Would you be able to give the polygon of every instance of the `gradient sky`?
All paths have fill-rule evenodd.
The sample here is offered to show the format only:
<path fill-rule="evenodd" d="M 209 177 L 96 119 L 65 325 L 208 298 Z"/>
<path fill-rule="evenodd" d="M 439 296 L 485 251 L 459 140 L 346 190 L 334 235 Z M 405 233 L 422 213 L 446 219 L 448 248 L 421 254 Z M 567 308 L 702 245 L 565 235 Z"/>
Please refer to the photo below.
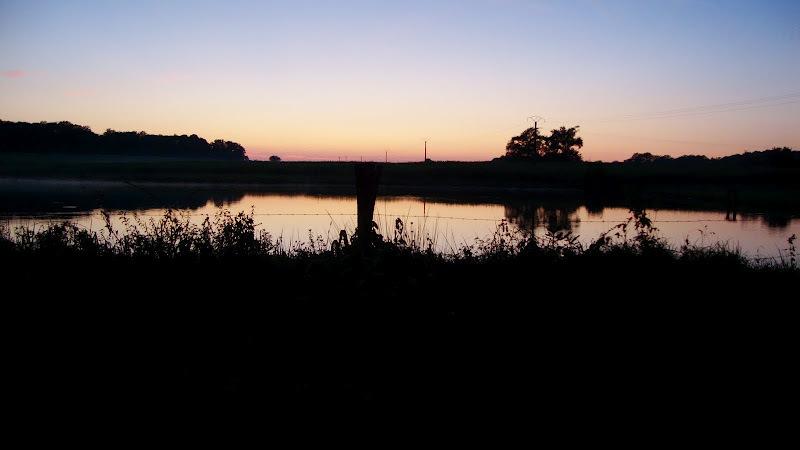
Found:
<path fill-rule="evenodd" d="M 458 0 L 446 1 L 166 1 L 0 1 L 0 118 L 6 120 L 75 122 L 101 132 L 108 128 L 166 134 L 192 134 L 241 142 L 256 159 L 277 153 L 286 159 L 383 160 L 385 150 L 393 161 L 421 159 L 423 141 L 429 138 L 429 156 L 434 159 L 482 160 L 501 155 L 508 139 L 530 125 L 528 116 L 542 116 L 544 128 L 580 124 L 585 144 L 583 155 L 590 160 L 620 160 L 635 152 L 721 155 L 780 146 L 800 147 L 800 1 L 708 1 L 672 0 L 652 1 Z"/>

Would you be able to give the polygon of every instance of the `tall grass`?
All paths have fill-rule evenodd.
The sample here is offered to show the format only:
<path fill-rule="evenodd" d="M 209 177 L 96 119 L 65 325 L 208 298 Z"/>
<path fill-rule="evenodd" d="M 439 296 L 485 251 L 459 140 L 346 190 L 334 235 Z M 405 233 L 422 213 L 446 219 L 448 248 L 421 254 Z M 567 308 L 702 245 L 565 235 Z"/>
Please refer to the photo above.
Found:
<path fill-rule="evenodd" d="M 69 222 L 37 227 L 0 228 L 0 252 L 6 255 L 105 257 L 150 261 L 193 260 L 247 258 L 300 258 L 318 256 L 334 258 L 358 254 L 358 235 L 343 229 L 334 237 L 313 236 L 309 231 L 308 240 L 287 241 L 258 228 L 253 212 L 233 214 L 226 210 L 207 217 L 199 224 L 193 223 L 188 216 L 170 210 L 158 218 L 122 217 L 122 229 L 113 226 L 109 215 L 104 213 L 104 227 L 99 231 L 88 230 Z M 548 231 L 541 235 L 514 227 L 502 220 L 494 233 L 473 243 L 449 245 L 446 252 L 436 251 L 436 242 L 426 230 L 426 223 L 413 224 L 397 217 L 391 225 L 385 217 L 381 225 L 375 224 L 374 257 L 388 257 L 401 254 L 426 258 L 443 263 L 478 263 L 516 260 L 542 264 L 553 263 L 605 264 L 633 258 L 652 263 L 704 265 L 752 270 L 785 271 L 798 272 L 796 236 L 788 238 L 786 249 L 776 258 L 751 259 L 726 243 L 691 243 L 688 239 L 676 248 L 663 239 L 644 210 L 632 210 L 630 218 L 608 230 L 587 245 L 578 241 L 578 236 L 568 231 Z"/>

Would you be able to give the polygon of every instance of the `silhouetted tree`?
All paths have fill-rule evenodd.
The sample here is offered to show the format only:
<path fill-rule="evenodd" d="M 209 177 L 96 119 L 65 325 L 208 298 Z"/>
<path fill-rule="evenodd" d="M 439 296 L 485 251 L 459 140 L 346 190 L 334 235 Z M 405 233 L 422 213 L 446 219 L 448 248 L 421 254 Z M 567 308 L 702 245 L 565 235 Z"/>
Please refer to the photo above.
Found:
<path fill-rule="evenodd" d="M 671 160 L 673 157 L 666 155 L 655 155 L 646 151 L 645 153 L 635 153 L 628 159 L 623 162 L 628 163 L 637 163 L 635 164 L 650 163 Z"/>
<path fill-rule="evenodd" d="M 245 149 L 239 144 L 234 142 L 218 139 L 213 141 L 211 145 L 212 154 L 213 154 L 224 159 L 241 159 L 245 157 Z"/>
<path fill-rule="evenodd" d="M 506 146 L 506 157 L 513 158 L 571 161 L 581 161 L 582 157 L 578 149 L 583 146 L 583 139 L 577 136 L 578 126 L 567 128 L 562 126 L 561 128 L 552 130 L 550 136 L 544 136 L 540 133 L 538 128 L 532 127 L 525 130 L 518 136 L 513 137 Z"/>
<path fill-rule="evenodd" d="M 542 156 L 546 148 L 546 137 L 542 136 L 537 128 L 531 127 L 522 132 L 519 136 L 515 136 L 507 143 L 506 150 L 506 156 L 513 158 L 523 158 L 538 159 Z"/>
<path fill-rule="evenodd" d="M 547 139 L 547 146 L 544 158 L 553 160 L 570 161 L 581 161 L 582 157 L 578 149 L 583 146 L 583 140 L 577 134 L 579 126 L 567 128 L 563 126 L 551 131 L 551 135 Z"/>
<path fill-rule="evenodd" d="M 281 160 L 281 158 L 280 157 L 276 155 L 273 155 L 269 157 L 269 161 L 274 162 L 280 162 Z"/>

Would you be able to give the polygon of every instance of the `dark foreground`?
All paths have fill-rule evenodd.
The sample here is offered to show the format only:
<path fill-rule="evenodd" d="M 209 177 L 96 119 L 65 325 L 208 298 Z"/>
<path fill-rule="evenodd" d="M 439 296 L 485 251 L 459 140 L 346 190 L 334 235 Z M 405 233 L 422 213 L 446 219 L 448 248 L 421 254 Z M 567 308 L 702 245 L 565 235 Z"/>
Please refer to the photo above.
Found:
<path fill-rule="evenodd" d="M 783 264 L 753 265 L 726 250 L 687 248 L 672 252 L 640 233 L 632 241 L 576 250 L 564 241 L 493 242 L 457 257 L 445 258 L 405 244 L 397 235 L 367 250 L 349 241 L 314 250 L 308 246 L 286 255 L 252 234 L 245 217 L 223 219 L 204 245 L 201 231 L 164 227 L 161 235 L 141 235 L 113 244 L 98 244 L 88 235 L 69 228 L 36 234 L 21 244 L 3 240 L 4 305 L 13 392 L 26 414 L 76 415 L 75 405 L 96 412 L 144 411 L 148 418 L 173 419 L 187 414 L 248 414 L 252 419 L 275 413 L 287 419 L 309 414 L 369 413 L 375 421 L 388 411 L 441 419 L 444 411 L 476 416 L 508 414 L 533 418 L 538 425 L 567 427 L 586 421 L 597 431 L 722 430 L 747 422 L 753 438 L 764 440 L 755 426 L 787 424 L 789 419 L 780 412 L 795 372 L 797 270 Z"/>

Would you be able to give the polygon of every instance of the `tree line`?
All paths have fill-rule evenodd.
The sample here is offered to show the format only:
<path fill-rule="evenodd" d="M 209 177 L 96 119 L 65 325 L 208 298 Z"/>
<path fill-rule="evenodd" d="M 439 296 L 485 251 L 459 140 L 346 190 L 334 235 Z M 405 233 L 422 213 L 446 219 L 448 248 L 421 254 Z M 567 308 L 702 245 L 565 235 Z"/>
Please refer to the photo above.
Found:
<path fill-rule="evenodd" d="M 520 135 L 512 137 L 506 145 L 506 154 L 497 159 L 581 162 L 583 159 L 579 149 L 583 147 L 583 139 L 578 136 L 579 126 L 569 127 L 562 127 L 552 130 L 549 135 L 542 134 L 539 128 L 534 126 L 523 131 Z M 666 155 L 656 155 L 649 152 L 635 153 L 622 163 L 634 165 L 695 165 L 709 162 L 733 165 L 765 166 L 776 167 L 800 167 L 800 151 L 796 151 L 788 147 L 776 147 L 768 150 L 753 151 L 722 157 L 712 158 L 702 155 L 685 155 L 677 157 Z"/>
<path fill-rule="evenodd" d="M 800 151 L 796 151 L 788 147 L 776 147 L 768 150 L 758 151 L 749 151 L 724 157 L 712 158 L 702 155 L 685 155 L 677 157 L 666 155 L 656 155 L 649 152 L 635 153 L 623 162 L 627 164 L 648 165 L 682 165 L 697 164 L 709 162 L 716 162 L 734 165 L 763 166 L 788 168 L 793 167 L 800 167 Z"/>
<path fill-rule="evenodd" d="M 57 153 L 83 155 L 91 154 L 114 155 L 168 156 L 175 157 L 232 160 L 248 160 L 244 147 L 235 142 L 219 139 L 209 142 L 195 135 L 155 135 L 135 131 L 122 132 L 109 129 L 99 135 L 93 132 L 89 127 L 70 123 L 66 121 L 33 123 L 4 121 L 0 120 L 0 152 L 15 152 L 49 154 Z"/>

